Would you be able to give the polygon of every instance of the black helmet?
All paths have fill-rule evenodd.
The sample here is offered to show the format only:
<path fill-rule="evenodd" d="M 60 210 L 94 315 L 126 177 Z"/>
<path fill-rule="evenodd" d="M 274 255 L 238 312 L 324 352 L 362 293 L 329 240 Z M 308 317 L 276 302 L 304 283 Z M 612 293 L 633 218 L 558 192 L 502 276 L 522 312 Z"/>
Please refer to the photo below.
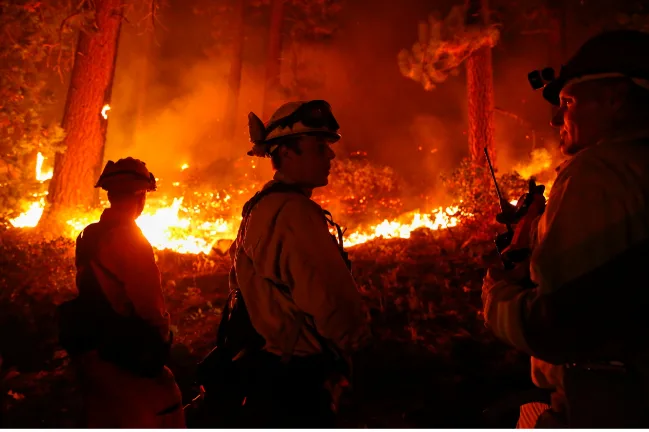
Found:
<path fill-rule="evenodd" d="M 566 64 L 561 67 L 558 78 L 552 68 L 534 71 L 528 74 L 528 79 L 534 90 L 543 89 L 543 97 L 554 105 L 559 105 L 559 94 L 568 82 L 572 82 L 577 79 L 591 79 L 621 77 L 627 77 L 634 80 L 638 85 L 643 80 L 649 80 L 649 33 L 632 30 L 617 30 L 602 33 L 589 39 Z M 649 82 L 640 84 L 649 87 Z"/>
<path fill-rule="evenodd" d="M 95 186 L 100 187 L 108 192 L 127 193 L 134 193 L 144 191 L 155 191 L 157 186 L 155 176 L 146 168 L 146 164 L 140 160 L 131 157 L 127 157 L 116 162 L 108 161 Z"/>

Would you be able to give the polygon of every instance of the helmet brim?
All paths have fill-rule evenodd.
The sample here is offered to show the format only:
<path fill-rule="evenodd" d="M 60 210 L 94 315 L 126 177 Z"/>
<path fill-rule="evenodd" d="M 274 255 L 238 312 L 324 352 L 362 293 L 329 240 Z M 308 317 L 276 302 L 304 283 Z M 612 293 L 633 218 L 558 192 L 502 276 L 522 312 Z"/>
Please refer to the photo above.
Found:
<path fill-rule="evenodd" d="M 128 194 L 133 193 L 133 194 L 144 191 L 148 192 L 156 190 L 155 189 L 150 182 L 134 176 L 120 175 L 121 176 L 116 176 L 106 179 L 100 183 L 96 183 L 95 187 L 99 187 L 104 190 L 111 193 Z"/>
<path fill-rule="evenodd" d="M 335 142 L 339 141 L 341 138 L 340 134 L 331 130 L 327 128 L 323 128 L 318 130 L 312 130 L 291 134 L 279 136 L 265 141 L 264 143 L 269 145 L 273 145 L 277 144 L 283 140 L 283 139 L 287 139 L 304 136 L 315 136 L 328 138 Z"/>
<path fill-rule="evenodd" d="M 268 157 L 268 150 L 270 146 L 282 144 L 280 143 L 284 140 L 304 136 L 317 136 L 329 138 L 334 143 L 339 141 L 341 139 L 341 135 L 328 129 L 324 129 L 320 131 L 311 131 L 277 137 L 263 142 L 264 143 L 255 144 L 252 149 L 247 152 L 247 156 Z"/>

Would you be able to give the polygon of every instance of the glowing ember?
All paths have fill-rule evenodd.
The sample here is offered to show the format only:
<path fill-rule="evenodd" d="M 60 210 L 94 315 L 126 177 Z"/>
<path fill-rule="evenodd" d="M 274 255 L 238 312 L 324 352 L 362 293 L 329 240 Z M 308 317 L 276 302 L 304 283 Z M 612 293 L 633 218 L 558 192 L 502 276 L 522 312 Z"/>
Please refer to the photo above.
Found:
<path fill-rule="evenodd" d="M 181 171 L 183 171 L 187 169 L 188 167 L 189 169 L 189 165 L 186 163 L 181 166 Z"/>
<path fill-rule="evenodd" d="M 53 170 L 51 169 L 45 172 L 43 172 L 42 168 L 43 164 L 46 159 L 39 151 L 37 155 L 36 168 L 36 180 L 42 183 L 43 182 L 52 178 Z"/>
<path fill-rule="evenodd" d="M 102 107 L 101 114 L 104 119 L 107 119 L 108 117 L 108 112 L 111 108 L 109 104 L 106 104 Z"/>

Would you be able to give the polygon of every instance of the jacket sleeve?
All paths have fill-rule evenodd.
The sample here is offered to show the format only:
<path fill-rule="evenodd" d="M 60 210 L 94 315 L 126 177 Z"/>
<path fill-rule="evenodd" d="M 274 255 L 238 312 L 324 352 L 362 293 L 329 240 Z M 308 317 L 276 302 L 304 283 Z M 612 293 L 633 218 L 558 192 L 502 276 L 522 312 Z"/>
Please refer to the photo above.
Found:
<path fill-rule="evenodd" d="M 494 280 L 487 277 L 484 284 L 492 286 L 484 293 L 485 319 L 496 335 L 510 344 L 540 359 L 556 364 L 607 355 L 604 351 L 616 349 L 605 341 L 620 341 L 620 332 L 630 324 L 629 319 L 644 301 L 637 284 L 647 281 L 647 269 L 638 260 L 647 259 L 645 246 L 634 243 L 634 228 L 642 225 L 641 219 L 647 217 L 646 212 L 633 211 L 623 197 L 630 192 L 621 188 L 614 173 L 592 160 L 582 160 L 571 165 L 560 175 L 551 191 L 546 210 L 538 224 L 538 243 L 533 252 L 530 263 L 530 274 L 537 287 L 533 289 L 524 289 L 514 281 L 504 279 Z"/>
<path fill-rule="evenodd" d="M 293 300 L 300 309 L 313 317 L 317 331 L 325 338 L 331 341 L 348 354 L 359 348 L 369 334 L 362 308 L 362 300 L 352 276 L 345 263 L 334 240 L 329 233 L 326 221 L 320 208 L 312 202 L 301 199 L 294 199 L 287 202 L 280 211 L 277 218 L 276 228 L 281 234 L 278 238 L 280 273 L 291 289 Z"/>
<path fill-rule="evenodd" d="M 101 263 L 123 284 L 126 295 L 132 304 L 136 314 L 151 325 L 159 329 L 162 336 L 166 339 L 169 335 L 169 315 L 166 308 L 162 291 L 160 274 L 151 245 L 141 233 L 130 227 L 129 229 L 115 229 L 106 239 L 100 252 Z"/>

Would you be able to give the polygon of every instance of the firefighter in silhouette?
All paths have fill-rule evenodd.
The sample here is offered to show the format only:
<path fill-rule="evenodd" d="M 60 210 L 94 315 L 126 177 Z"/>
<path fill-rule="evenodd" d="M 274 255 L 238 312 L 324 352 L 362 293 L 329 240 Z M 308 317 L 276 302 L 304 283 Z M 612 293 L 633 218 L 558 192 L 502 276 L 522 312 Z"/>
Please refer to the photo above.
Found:
<path fill-rule="evenodd" d="M 530 74 L 530 81 L 535 88 L 543 89 L 543 96 L 558 109 L 551 123 L 560 130 L 560 149 L 569 159 L 560 166 L 545 209 L 536 226 L 536 243 L 529 258 L 510 271 L 489 269 L 483 285 L 484 314 L 487 324 L 499 338 L 532 355 L 532 378 L 536 386 L 552 390 L 551 405 L 531 404 L 522 407 L 518 427 L 553 427 L 608 428 L 647 427 L 649 376 L 649 298 L 646 293 L 649 282 L 649 103 L 649 46 L 649 34 L 627 30 L 602 33 L 586 42 L 556 76 L 551 69 Z M 536 288 L 526 289 L 521 282 L 529 275 Z"/>
<path fill-rule="evenodd" d="M 152 247 L 135 223 L 136 218 L 142 213 L 148 191 L 156 190 L 156 181 L 143 162 L 129 157 L 107 163 L 95 187 L 100 187 L 107 191 L 111 206 L 103 211 L 99 222 L 87 226 L 77 238 L 76 257 L 78 297 L 60 307 L 60 339 L 63 346 L 70 354 L 77 367 L 84 392 L 87 426 L 93 428 L 160 428 L 185 427 L 181 395 L 171 371 L 164 365 L 168 358 L 172 337 L 169 328 L 169 315 L 166 310 L 161 287 L 161 280 Z"/>
<path fill-rule="evenodd" d="M 333 222 L 331 215 L 310 199 L 313 189 L 327 185 L 332 161 L 335 155 L 331 145 L 339 140 L 338 125 L 327 102 L 317 100 L 308 102 L 291 102 L 280 107 L 265 125 L 251 112 L 249 116 L 250 135 L 253 147 L 247 155 L 270 158 L 275 172 L 274 178 L 244 206 L 239 233 L 230 250 L 233 265 L 230 274 L 230 294 L 218 332 L 217 347 L 200 367 L 207 370 L 206 375 L 218 375 L 207 380 L 207 396 L 215 392 L 221 401 L 221 414 L 231 420 L 218 419 L 222 425 L 252 427 L 331 427 L 335 425 L 336 398 L 341 385 L 348 376 L 351 356 L 368 341 L 369 333 L 359 293 L 350 270 L 350 264 L 343 249 L 341 228 Z"/>

